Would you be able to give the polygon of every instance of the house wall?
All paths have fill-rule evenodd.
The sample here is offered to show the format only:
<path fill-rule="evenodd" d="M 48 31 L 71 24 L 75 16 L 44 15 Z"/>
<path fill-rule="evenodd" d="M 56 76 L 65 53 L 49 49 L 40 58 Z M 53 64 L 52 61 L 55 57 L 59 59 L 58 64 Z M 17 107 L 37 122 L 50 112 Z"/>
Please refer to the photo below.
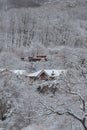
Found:
<path fill-rule="evenodd" d="M 39 78 L 39 79 L 44 80 L 48 79 L 48 76 L 44 73 L 42 73 Z"/>

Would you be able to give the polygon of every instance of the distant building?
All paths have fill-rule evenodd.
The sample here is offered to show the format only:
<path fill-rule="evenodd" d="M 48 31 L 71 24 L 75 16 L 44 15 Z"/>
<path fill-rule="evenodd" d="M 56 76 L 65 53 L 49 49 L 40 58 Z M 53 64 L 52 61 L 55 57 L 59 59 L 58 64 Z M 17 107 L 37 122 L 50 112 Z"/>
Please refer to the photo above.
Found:
<path fill-rule="evenodd" d="M 41 55 L 39 55 L 35 57 L 29 57 L 29 61 L 32 62 L 42 61 L 41 60 L 47 61 L 47 56 Z"/>
<path fill-rule="evenodd" d="M 47 61 L 47 56 L 43 55 L 39 55 L 35 57 L 21 57 L 21 60 L 24 61 L 34 62 L 41 61 L 42 60 Z"/>
<path fill-rule="evenodd" d="M 21 57 L 21 59 L 23 62 L 25 58 L 23 57 Z"/>
<path fill-rule="evenodd" d="M 29 57 L 29 61 L 32 62 L 42 61 L 40 60 L 42 59 L 35 57 L 36 58 L 31 57 Z"/>
<path fill-rule="evenodd" d="M 43 55 L 38 55 L 37 58 L 38 58 L 42 60 L 42 59 L 46 61 L 47 61 L 47 56 Z"/>
<path fill-rule="evenodd" d="M 51 80 L 55 79 L 60 76 L 60 74 L 67 72 L 64 70 L 40 70 L 34 73 L 32 73 L 26 76 L 27 77 L 29 77 L 31 81 L 32 80 L 39 80 L 37 79 L 42 80 L 46 80 L 50 79 Z"/>

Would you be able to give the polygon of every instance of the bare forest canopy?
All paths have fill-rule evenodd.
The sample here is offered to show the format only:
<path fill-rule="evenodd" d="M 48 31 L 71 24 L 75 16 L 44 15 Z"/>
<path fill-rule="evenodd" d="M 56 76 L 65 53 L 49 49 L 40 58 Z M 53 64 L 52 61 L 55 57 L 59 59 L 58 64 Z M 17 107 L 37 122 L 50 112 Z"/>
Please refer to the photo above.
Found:
<path fill-rule="evenodd" d="M 7 5 L 7 8 L 15 8 L 28 7 L 38 7 L 42 5 L 46 0 L 0 0 L 0 8 L 6 7 Z"/>
<path fill-rule="evenodd" d="M 48 46 L 59 46 L 64 45 L 62 46 L 79 47 L 87 47 L 86 43 L 87 43 L 87 17 L 87 1 L 85 0 L 73 0 L 75 1 L 67 0 L 66 1 L 62 0 L 63 1 L 57 0 L 52 1 L 50 0 L 49 1 L 43 0 L 45 1 L 39 0 L 13 0 L 3 0 L 1 1 L 0 2 L 1 8 L 3 8 L 0 13 L 0 44 L 1 46 L 16 47 L 18 48 L 22 46 L 27 47 L 29 47 L 32 42 L 35 42 L 40 43 L 47 47 Z M 35 7 L 37 6 L 39 8 L 32 8 L 30 7 Z M 30 8 L 25 8 L 25 7 L 29 7 Z"/>

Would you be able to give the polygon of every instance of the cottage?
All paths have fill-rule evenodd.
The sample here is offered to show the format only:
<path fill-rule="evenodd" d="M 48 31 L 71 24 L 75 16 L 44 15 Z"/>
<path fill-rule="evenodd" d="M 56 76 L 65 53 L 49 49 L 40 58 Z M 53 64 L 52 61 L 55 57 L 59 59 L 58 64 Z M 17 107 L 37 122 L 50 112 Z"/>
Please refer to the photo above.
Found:
<path fill-rule="evenodd" d="M 23 57 L 21 57 L 21 59 L 23 62 L 25 58 Z"/>
<path fill-rule="evenodd" d="M 47 61 L 47 57 L 42 55 L 39 56 L 39 55 L 35 57 L 28 57 L 28 58 L 30 62 L 35 62 L 43 60 Z"/>
<path fill-rule="evenodd" d="M 39 58 L 39 59 L 47 61 L 47 56 L 43 55 L 38 55 L 37 58 Z"/>
<path fill-rule="evenodd" d="M 29 58 L 30 63 L 31 62 L 35 62 L 40 61 L 42 60 L 39 58 Z"/>
<path fill-rule="evenodd" d="M 38 55 L 37 58 L 46 58 L 46 56 L 44 55 Z"/>
<path fill-rule="evenodd" d="M 59 74 L 65 73 L 65 70 L 56 70 L 52 69 L 54 70 L 40 70 L 34 73 L 32 73 L 26 76 L 30 78 L 30 80 L 39 80 L 37 79 L 42 80 L 50 80 L 48 79 L 52 80 L 55 79 L 61 75 Z"/>

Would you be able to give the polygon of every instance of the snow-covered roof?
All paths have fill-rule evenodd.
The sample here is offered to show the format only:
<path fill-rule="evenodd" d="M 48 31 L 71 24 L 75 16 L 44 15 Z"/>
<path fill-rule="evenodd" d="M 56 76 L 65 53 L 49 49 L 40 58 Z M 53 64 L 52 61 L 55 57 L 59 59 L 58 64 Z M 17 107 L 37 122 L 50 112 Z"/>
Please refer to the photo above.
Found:
<path fill-rule="evenodd" d="M 57 77 L 60 75 L 60 74 L 65 72 L 65 70 L 57 70 L 54 69 L 50 70 L 44 70 L 48 75 L 48 76 L 52 77 L 50 76 Z"/>
<path fill-rule="evenodd" d="M 19 75 L 23 75 L 27 74 L 26 70 L 9 70 L 15 74 Z"/>
<path fill-rule="evenodd" d="M 41 76 L 39 75 L 43 73 L 43 72 L 49 76 L 50 77 L 58 77 L 61 73 L 65 73 L 67 71 L 65 70 L 57 70 L 53 69 L 50 69 L 46 70 L 40 70 L 34 73 L 32 73 L 26 76 L 31 77 L 36 77 Z"/>
<path fill-rule="evenodd" d="M 3 68 L 0 68 L 0 72 L 2 72 L 7 69 Z"/>
<path fill-rule="evenodd" d="M 39 71 L 32 73 L 26 76 L 31 77 L 38 77 L 40 73 L 41 75 L 42 71 L 43 70 L 39 70 Z"/>
<path fill-rule="evenodd" d="M 50 77 L 58 77 L 62 72 L 65 73 L 66 71 L 67 70 L 62 70 L 48 69 L 44 70 L 46 69 L 42 70 L 40 70 L 36 72 L 29 74 L 25 71 L 27 70 L 9 70 L 5 68 L 1 68 L 0 71 L 1 72 L 5 71 L 5 70 L 13 73 L 17 75 L 25 75 L 29 77 L 39 77 L 43 72 Z"/>
<path fill-rule="evenodd" d="M 0 72 L 7 71 L 11 72 L 18 75 L 26 75 L 27 74 L 26 70 L 10 70 L 6 68 L 0 68 Z"/>

